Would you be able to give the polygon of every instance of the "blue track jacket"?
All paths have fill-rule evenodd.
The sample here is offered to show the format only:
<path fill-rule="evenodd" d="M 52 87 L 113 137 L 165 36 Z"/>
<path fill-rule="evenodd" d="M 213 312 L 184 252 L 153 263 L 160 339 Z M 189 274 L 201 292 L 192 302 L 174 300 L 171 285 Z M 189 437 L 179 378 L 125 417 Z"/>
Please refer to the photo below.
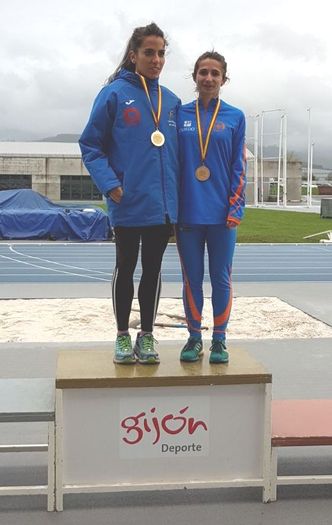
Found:
<path fill-rule="evenodd" d="M 161 147 L 155 147 L 151 142 L 151 134 L 155 129 L 151 107 L 138 75 L 122 68 L 115 81 L 102 89 L 95 100 L 89 120 L 80 138 L 79 142 L 84 163 L 97 187 L 105 196 L 112 189 L 121 186 L 124 192 L 121 202 L 118 204 L 108 198 L 108 208 L 112 226 L 144 226 L 165 224 L 167 215 L 171 223 L 177 222 L 178 208 L 178 193 L 179 175 L 176 119 L 180 101 L 168 88 L 162 87 L 162 108 L 159 129 L 165 136 L 165 144 Z M 158 89 L 158 80 L 146 80 L 154 110 L 157 111 Z"/>
<path fill-rule="evenodd" d="M 245 201 L 244 195 L 246 170 L 245 145 L 245 118 L 243 112 L 221 100 L 221 104 L 217 116 L 211 135 L 206 157 L 205 164 L 210 170 L 211 175 L 209 179 L 203 182 L 196 179 L 195 171 L 201 164 L 201 157 L 196 122 L 195 107 L 196 101 L 182 106 L 178 114 L 178 127 L 181 164 L 180 169 L 181 173 L 179 223 L 186 224 L 223 224 L 228 220 L 239 224 L 243 216 Z M 200 102 L 200 117 L 204 143 L 208 128 L 218 99 L 212 99 L 206 110 Z"/>

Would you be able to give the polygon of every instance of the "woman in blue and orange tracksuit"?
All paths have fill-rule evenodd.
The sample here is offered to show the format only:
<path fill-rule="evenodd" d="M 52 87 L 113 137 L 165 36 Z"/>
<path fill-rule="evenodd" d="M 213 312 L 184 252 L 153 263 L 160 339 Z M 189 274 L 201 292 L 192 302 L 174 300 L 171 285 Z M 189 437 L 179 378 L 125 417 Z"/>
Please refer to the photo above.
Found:
<path fill-rule="evenodd" d="M 227 81 L 227 65 L 224 57 L 213 51 L 204 53 L 197 59 L 194 69 L 193 76 L 198 94 L 198 99 L 181 107 L 178 116 L 178 127 L 180 154 L 180 192 L 179 219 L 177 229 L 177 243 L 182 266 L 183 280 L 183 298 L 189 333 L 189 338 L 181 353 L 180 360 L 192 362 L 199 360 L 203 353 L 201 326 L 203 302 L 204 255 L 206 245 L 208 252 L 214 322 L 212 341 L 210 349 L 210 363 L 227 363 L 229 358 L 225 343 L 225 334 L 231 310 L 232 300 L 232 262 L 236 239 L 236 228 L 242 219 L 244 208 L 245 172 L 245 118 L 242 111 L 228 104 L 219 98 L 220 87 Z"/>
<path fill-rule="evenodd" d="M 89 120 L 79 140 L 84 163 L 98 188 L 107 198 L 110 220 L 115 232 L 116 250 L 116 267 L 113 275 L 112 290 L 113 304 L 118 330 L 116 339 L 114 361 L 121 364 L 131 364 L 137 361 L 144 364 L 159 363 L 159 357 L 154 347 L 153 328 L 160 292 L 160 271 L 162 259 L 173 225 L 177 221 L 178 209 L 178 146 L 176 126 L 176 115 L 181 102 L 171 91 L 159 85 L 159 76 L 164 65 L 167 42 L 161 30 L 155 23 L 136 28 L 131 37 L 121 63 L 95 100 Z M 130 311 L 134 293 L 133 276 L 141 243 L 142 274 L 138 290 L 141 318 L 141 330 L 137 335 L 136 343 L 133 349 L 128 329 Z"/>

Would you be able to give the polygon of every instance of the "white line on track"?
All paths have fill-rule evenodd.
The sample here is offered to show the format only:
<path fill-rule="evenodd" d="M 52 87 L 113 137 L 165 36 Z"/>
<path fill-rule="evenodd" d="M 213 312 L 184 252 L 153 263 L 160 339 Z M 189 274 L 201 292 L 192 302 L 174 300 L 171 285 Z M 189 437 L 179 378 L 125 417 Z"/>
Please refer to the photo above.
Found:
<path fill-rule="evenodd" d="M 49 270 L 53 272 L 58 273 L 65 275 L 69 275 L 83 277 L 100 281 L 108 281 L 108 279 L 104 279 L 101 277 L 96 277 L 88 275 L 83 275 L 78 273 L 70 272 L 63 270 L 59 270 L 50 268 L 24 261 L 21 261 L 17 259 L 8 256 L 0 255 L 0 257 L 1 257 L 5 259 L 15 261 L 28 266 L 37 268 L 42 269 Z"/>
<path fill-rule="evenodd" d="M 36 259 L 42 262 L 56 265 L 77 270 L 85 271 L 94 273 L 99 274 L 110 276 L 113 274 L 111 273 L 103 272 L 96 270 L 88 269 L 71 265 L 56 262 L 46 259 L 41 258 L 36 256 L 28 255 L 20 252 L 16 250 L 11 246 L 10 247 L 10 251 L 16 254 L 27 258 Z M 51 268 L 48 268 L 52 271 L 55 271 Z M 17 260 L 19 261 L 17 262 L 23 262 L 21 261 Z"/>

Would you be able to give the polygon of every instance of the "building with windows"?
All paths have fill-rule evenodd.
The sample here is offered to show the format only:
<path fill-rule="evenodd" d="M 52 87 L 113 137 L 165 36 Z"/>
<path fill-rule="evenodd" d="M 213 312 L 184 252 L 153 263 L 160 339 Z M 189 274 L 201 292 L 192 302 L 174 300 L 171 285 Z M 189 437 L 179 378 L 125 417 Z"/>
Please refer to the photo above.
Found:
<path fill-rule="evenodd" d="M 102 201 L 102 195 L 92 181 L 82 161 L 80 149 L 78 143 L 44 142 L 0 142 L 0 190 L 30 188 L 46 196 L 53 201 Z"/>
<path fill-rule="evenodd" d="M 325 184 L 332 183 L 332 169 L 318 168 L 313 167 L 312 170 L 312 180 L 317 184 Z M 305 166 L 306 167 L 302 167 L 302 180 L 307 181 L 307 167 Z"/>
<path fill-rule="evenodd" d="M 16 189 L 27 188 L 32 189 L 46 196 L 53 201 L 100 201 L 104 198 L 92 181 L 82 161 L 80 149 L 78 143 L 48 142 L 0 142 L 0 189 Z M 260 175 L 260 162 L 258 162 L 257 187 L 258 201 L 261 202 L 261 188 L 263 179 L 263 192 L 264 202 L 275 201 L 276 197 L 276 186 L 278 166 L 277 161 L 265 161 L 263 178 Z M 301 201 L 301 164 L 297 162 L 287 162 L 287 201 Z M 246 153 L 248 161 L 247 174 L 246 200 L 248 204 L 254 204 L 254 155 L 247 149 Z"/>

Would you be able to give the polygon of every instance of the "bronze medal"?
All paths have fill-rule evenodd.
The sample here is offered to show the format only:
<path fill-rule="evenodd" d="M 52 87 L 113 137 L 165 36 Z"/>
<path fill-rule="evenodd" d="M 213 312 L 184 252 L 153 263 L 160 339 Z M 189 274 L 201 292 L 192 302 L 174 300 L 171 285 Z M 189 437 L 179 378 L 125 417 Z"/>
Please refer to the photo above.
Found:
<path fill-rule="evenodd" d="M 157 147 L 161 147 L 165 142 L 165 137 L 162 132 L 160 132 L 157 128 L 151 135 L 151 141 L 153 145 Z"/>
<path fill-rule="evenodd" d="M 202 164 L 195 171 L 195 175 L 198 180 L 203 182 L 209 179 L 211 174 L 209 169 L 204 164 L 212 130 L 215 123 L 220 106 L 221 102 L 219 98 L 212 117 L 210 122 L 205 141 L 203 141 L 203 135 L 201 125 L 198 99 L 196 102 L 196 114 L 197 130 L 199 141 L 200 150 L 201 156 L 201 160 Z"/>
<path fill-rule="evenodd" d="M 210 177 L 210 170 L 205 165 L 201 165 L 195 170 L 195 174 L 196 178 L 200 181 L 205 181 L 209 179 Z"/>

